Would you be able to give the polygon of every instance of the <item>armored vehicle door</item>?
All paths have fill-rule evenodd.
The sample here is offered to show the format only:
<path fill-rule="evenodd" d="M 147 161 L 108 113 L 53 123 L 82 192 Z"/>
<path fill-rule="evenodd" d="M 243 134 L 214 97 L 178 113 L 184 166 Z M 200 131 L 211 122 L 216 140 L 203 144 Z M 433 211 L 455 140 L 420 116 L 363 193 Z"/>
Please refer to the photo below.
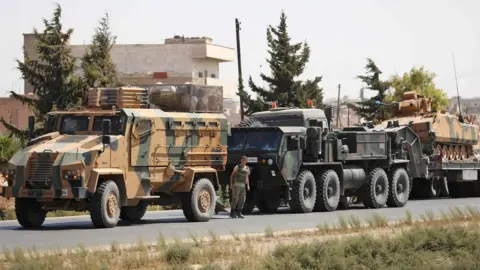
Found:
<path fill-rule="evenodd" d="M 131 134 L 130 138 L 131 142 L 131 149 L 130 162 L 131 166 L 153 166 L 151 157 L 151 153 L 154 151 L 154 147 L 152 139 L 152 136 L 154 132 L 153 122 L 152 118 L 146 117 L 141 117 L 135 116 Z"/>
<path fill-rule="evenodd" d="M 296 178 L 299 171 L 300 166 L 302 157 L 301 152 L 300 146 L 299 137 L 295 135 L 285 135 L 283 140 L 279 151 L 280 159 L 280 164 L 281 172 L 285 180 L 292 180 Z"/>

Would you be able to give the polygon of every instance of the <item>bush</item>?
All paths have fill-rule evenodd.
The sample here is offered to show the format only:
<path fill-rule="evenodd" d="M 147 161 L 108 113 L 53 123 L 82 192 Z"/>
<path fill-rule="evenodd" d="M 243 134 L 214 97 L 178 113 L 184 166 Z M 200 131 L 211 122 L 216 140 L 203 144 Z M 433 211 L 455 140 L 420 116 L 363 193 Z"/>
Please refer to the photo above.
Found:
<path fill-rule="evenodd" d="M 416 269 L 448 268 L 463 269 L 480 269 L 480 263 L 477 259 L 480 255 L 480 229 L 476 228 L 455 227 L 451 228 L 436 227 L 427 229 L 418 228 L 390 239 L 385 237 L 377 238 L 362 236 L 340 240 L 336 240 L 289 246 L 279 246 L 274 251 L 264 262 L 264 269 L 287 269 L 292 270 L 303 269 Z"/>
<path fill-rule="evenodd" d="M 190 257 L 191 253 L 192 247 L 185 244 L 180 243 L 176 243 L 171 246 L 168 247 L 165 253 L 165 255 L 166 261 L 170 264 L 183 264 L 187 262 Z"/>

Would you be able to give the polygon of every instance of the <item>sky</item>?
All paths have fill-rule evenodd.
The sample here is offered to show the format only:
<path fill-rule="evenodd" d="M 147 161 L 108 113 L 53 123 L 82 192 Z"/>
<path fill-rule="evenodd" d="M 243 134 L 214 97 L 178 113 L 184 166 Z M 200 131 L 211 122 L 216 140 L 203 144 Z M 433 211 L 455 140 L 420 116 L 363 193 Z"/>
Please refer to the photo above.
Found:
<path fill-rule="evenodd" d="M 321 75 L 325 98 L 336 98 L 339 83 L 341 86 L 341 96 L 358 97 L 362 82 L 355 77 L 365 73 L 366 58 L 371 58 L 383 72 L 382 79 L 387 79 L 390 75 L 407 73 L 412 67 L 424 66 L 428 70 L 436 73 L 435 84 L 447 92 L 448 96 L 457 96 L 452 55 L 454 52 L 460 96 L 465 98 L 480 96 L 480 15 L 480 1 L 476 0 L 401 0 L 354 0 L 328 1 L 324 0 L 308 1 L 264 0 L 222 1 L 218 0 L 198 1 L 187 0 L 179 1 L 147 0 L 136 1 L 116 0 L 62 0 L 55 1 L 41 0 L 19 0 L 11 1 L 1 0 L 0 23 L 3 37 L 0 46 L 0 96 L 7 96 L 10 89 L 23 94 L 23 81 L 14 59 L 22 59 L 23 33 L 30 33 L 34 28 L 43 31 L 43 18 L 50 19 L 56 2 L 62 6 L 62 22 L 65 29 L 74 28 L 71 44 L 88 44 L 101 17 L 108 12 L 113 34 L 117 36 L 117 44 L 163 43 L 164 39 L 175 35 L 196 36 L 210 36 L 216 44 L 235 48 L 235 17 L 241 21 L 241 42 L 242 68 L 245 86 L 250 75 L 259 86 L 263 83 L 258 75 L 263 72 L 268 74 L 266 31 L 268 25 L 278 25 L 282 9 L 286 14 L 289 33 L 293 42 L 307 42 L 312 50 L 310 60 L 301 79 L 306 79 Z M 219 78 L 237 81 L 237 62 L 221 64 Z"/>

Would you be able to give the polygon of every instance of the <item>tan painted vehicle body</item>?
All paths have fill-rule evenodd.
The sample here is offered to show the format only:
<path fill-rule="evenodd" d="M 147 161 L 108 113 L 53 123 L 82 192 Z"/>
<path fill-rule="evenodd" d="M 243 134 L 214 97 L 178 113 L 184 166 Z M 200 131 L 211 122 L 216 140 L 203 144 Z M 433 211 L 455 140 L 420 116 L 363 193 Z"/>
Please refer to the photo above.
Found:
<path fill-rule="evenodd" d="M 17 217 L 20 224 L 25 227 L 38 227 L 43 223 L 47 210 L 64 210 L 89 211 L 95 227 L 115 227 L 119 219 L 134 221 L 142 219 L 148 205 L 163 205 L 180 204 L 188 221 L 207 221 L 214 214 L 219 180 L 217 172 L 225 169 L 227 153 L 227 139 L 229 128 L 226 116 L 222 113 L 166 112 L 158 108 L 143 108 L 132 98 L 129 102 L 116 102 L 120 108 L 105 109 L 100 106 L 80 111 L 55 111 L 48 114 L 46 123 L 49 133 L 29 141 L 28 146 L 15 154 L 9 162 L 9 186 L 3 189 L 4 197 L 15 197 Z M 142 91 L 136 88 L 124 88 L 123 98 L 133 93 Z M 74 128 L 68 131 L 69 124 Z"/>

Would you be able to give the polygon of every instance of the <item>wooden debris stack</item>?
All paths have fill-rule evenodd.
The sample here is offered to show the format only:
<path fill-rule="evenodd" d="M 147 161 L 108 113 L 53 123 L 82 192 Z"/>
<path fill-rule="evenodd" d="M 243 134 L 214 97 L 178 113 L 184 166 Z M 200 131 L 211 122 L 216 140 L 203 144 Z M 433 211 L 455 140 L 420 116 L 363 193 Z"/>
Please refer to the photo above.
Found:
<path fill-rule="evenodd" d="M 137 87 L 121 87 L 119 88 L 90 88 L 88 92 L 88 106 L 93 107 L 105 109 L 109 109 L 113 106 L 119 109 L 122 108 L 148 108 L 148 89 Z"/>

